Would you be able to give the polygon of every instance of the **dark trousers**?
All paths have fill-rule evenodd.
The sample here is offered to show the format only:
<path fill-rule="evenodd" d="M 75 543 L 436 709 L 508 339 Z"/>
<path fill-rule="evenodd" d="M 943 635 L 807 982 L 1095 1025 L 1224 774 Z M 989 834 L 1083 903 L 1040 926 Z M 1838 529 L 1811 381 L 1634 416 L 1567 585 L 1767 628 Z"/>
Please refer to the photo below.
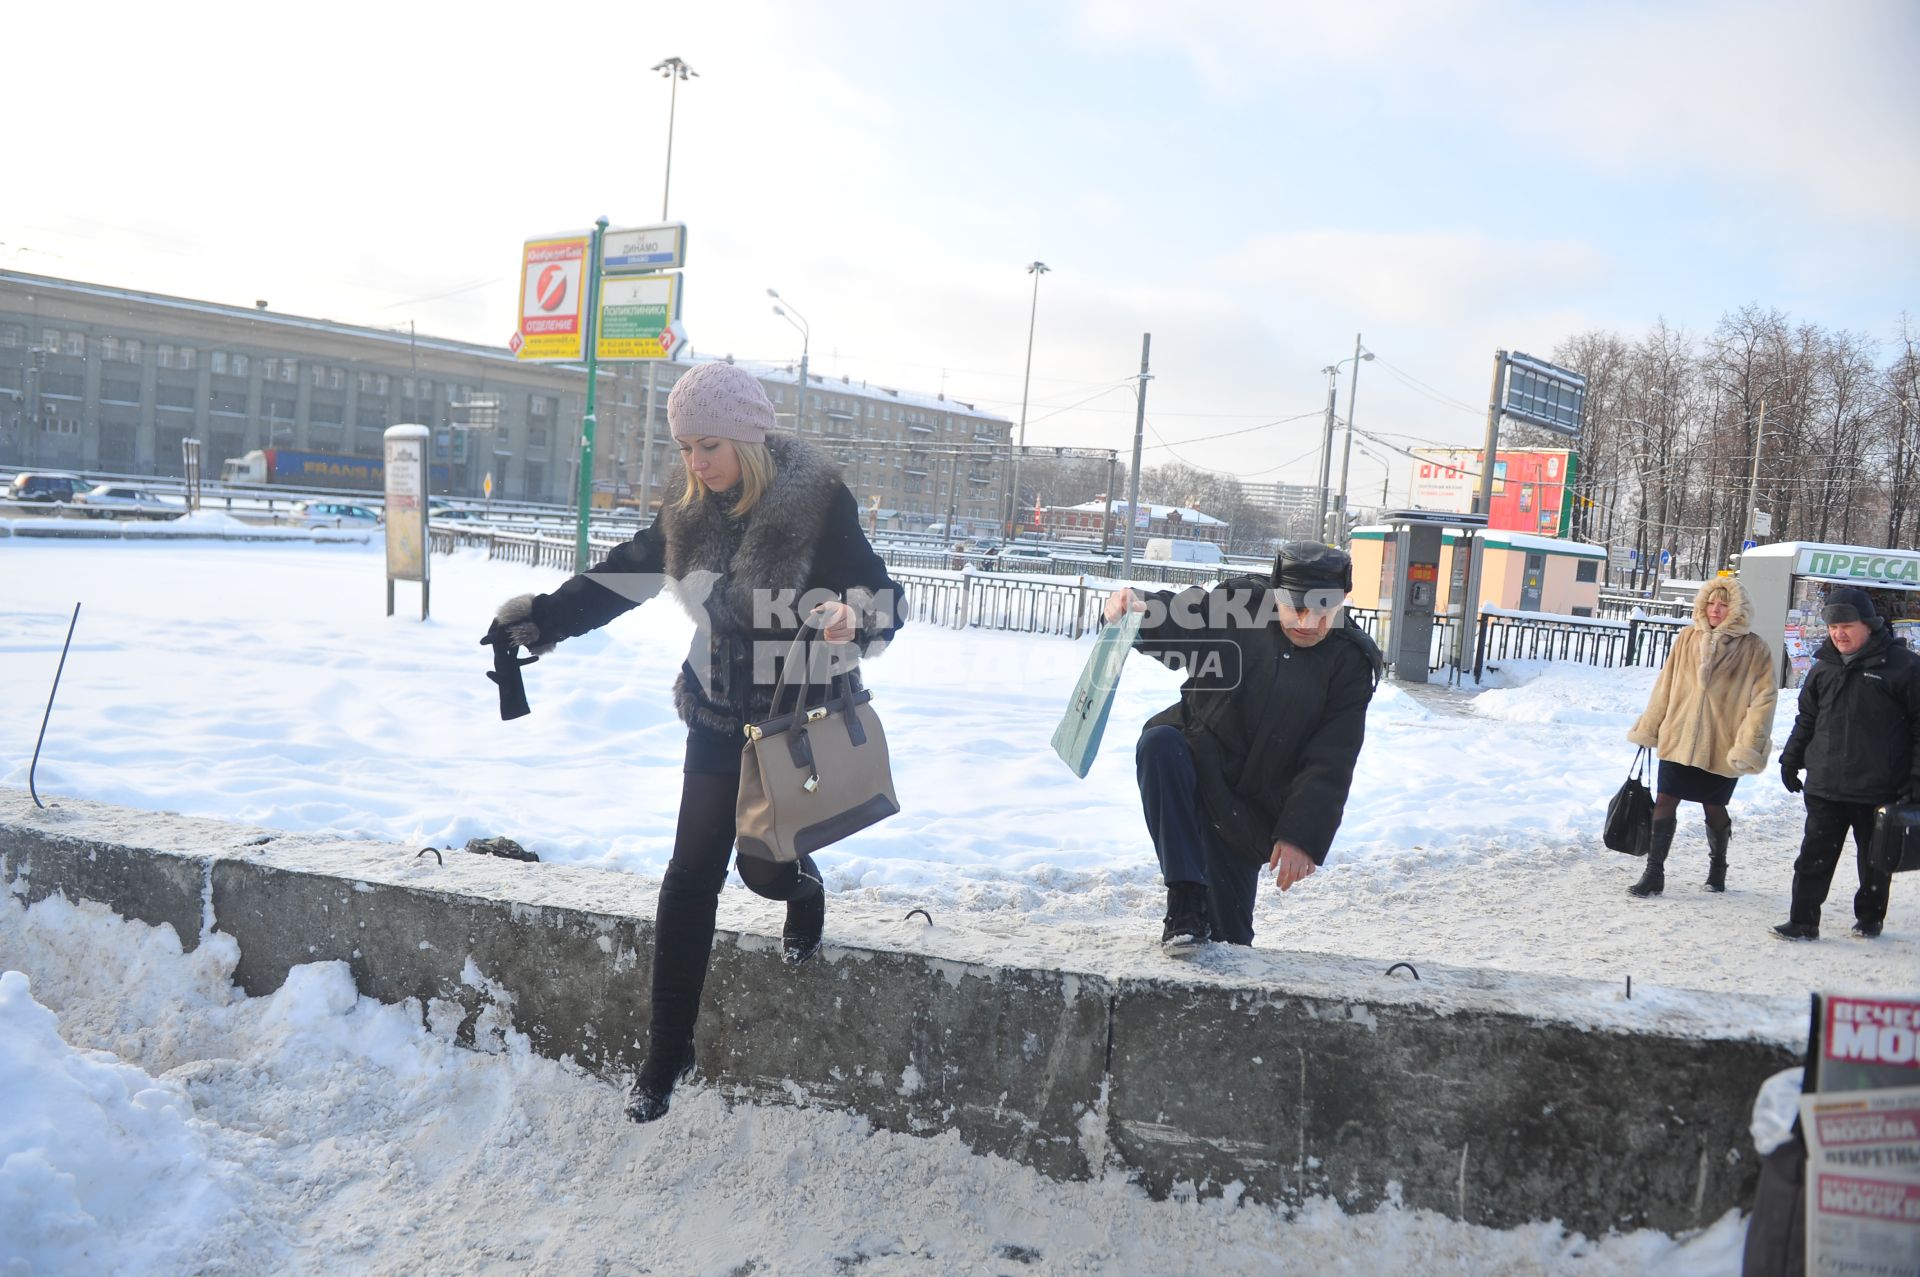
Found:
<path fill-rule="evenodd" d="M 719 894 L 726 878 L 735 840 L 735 810 L 739 784 L 736 746 L 731 753 L 736 770 L 688 771 L 684 776 L 674 848 L 658 894 L 651 986 L 650 1048 L 679 1052 L 690 1043 L 710 958 Z M 769 899 L 787 901 L 805 898 L 822 889 L 818 878 L 802 874 L 797 864 L 776 865 L 744 856 L 738 861 L 742 879 L 753 892 Z M 690 741 L 687 766 L 698 766 L 704 759 Z"/>
<path fill-rule="evenodd" d="M 1198 791 L 1194 758 L 1179 729 L 1163 724 L 1143 732 L 1136 750 L 1136 769 L 1146 820 L 1166 884 L 1195 883 L 1208 886 L 1212 930 L 1216 939 L 1247 946 L 1253 939 L 1252 917 L 1260 867 L 1234 852 L 1210 829 Z"/>
<path fill-rule="evenodd" d="M 1882 923 L 1888 910 L 1891 875 L 1874 869 L 1868 862 L 1877 806 L 1831 801 L 1808 792 L 1803 795 L 1807 813 L 1801 850 L 1795 863 L 1790 921 L 1817 926 L 1848 832 L 1854 836 L 1859 887 L 1852 902 L 1857 921 Z"/>

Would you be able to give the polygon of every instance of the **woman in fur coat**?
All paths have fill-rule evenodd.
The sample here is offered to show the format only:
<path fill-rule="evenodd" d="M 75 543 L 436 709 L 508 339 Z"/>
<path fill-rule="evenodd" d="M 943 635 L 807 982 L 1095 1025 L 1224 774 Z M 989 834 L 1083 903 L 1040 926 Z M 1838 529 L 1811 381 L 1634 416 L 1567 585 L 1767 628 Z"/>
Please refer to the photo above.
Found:
<path fill-rule="evenodd" d="M 1659 758 L 1651 843 L 1643 876 L 1628 891 L 1639 898 L 1658 896 L 1664 888 L 1664 865 L 1676 831 L 1678 805 L 1687 800 L 1703 806 L 1709 850 L 1708 891 L 1724 892 L 1731 819 L 1726 808 L 1740 777 L 1757 773 L 1766 765 L 1778 688 L 1767 643 L 1751 631 L 1751 607 L 1745 589 L 1732 577 L 1706 581 L 1694 600 L 1692 623 L 1678 635 L 1657 680 L 1649 704 L 1627 736 L 1633 744 L 1654 749 Z"/>
<path fill-rule="evenodd" d="M 486 640 L 545 653 L 557 642 L 597 629 L 667 587 L 700 625 L 674 687 L 675 706 L 688 729 L 676 838 L 657 902 L 648 1049 L 626 1112 L 644 1123 L 665 1115 L 674 1085 L 694 1068 L 693 1031 L 710 956 L 718 901 L 733 850 L 744 724 L 770 717 L 778 662 L 802 626 L 818 626 L 843 670 L 857 653 L 877 654 L 905 619 L 901 592 L 861 530 L 858 507 L 831 457 L 800 437 L 771 434 L 773 408 L 753 375 L 726 362 L 698 364 L 678 380 L 668 399 L 668 422 L 686 468 L 680 500 L 664 502 L 655 523 L 550 594 L 518 596 L 501 606 Z M 824 919 L 824 887 L 810 855 L 781 865 L 742 855 L 737 867 L 750 890 L 786 904 L 782 952 L 790 965 L 808 960 L 820 946 Z"/>

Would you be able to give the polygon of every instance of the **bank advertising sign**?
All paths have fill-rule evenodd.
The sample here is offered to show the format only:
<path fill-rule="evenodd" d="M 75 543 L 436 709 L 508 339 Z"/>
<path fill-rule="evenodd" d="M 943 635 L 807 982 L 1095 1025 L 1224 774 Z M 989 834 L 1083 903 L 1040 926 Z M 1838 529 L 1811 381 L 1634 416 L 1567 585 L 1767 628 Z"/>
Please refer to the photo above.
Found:
<path fill-rule="evenodd" d="M 519 326 L 507 345 L 517 359 L 532 361 L 578 361 L 585 357 L 584 325 L 592 233 L 584 231 L 529 240 L 523 246 Z"/>
<path fill-rule="evenodd" d="M 1795 575 L 1859 581 L 1865 584 L 1888 583 L 1920 587 L 1920 554 L 1887 550 L 1866 550 L 1850 548 L 1803 549 L 1796 558 Z"/>

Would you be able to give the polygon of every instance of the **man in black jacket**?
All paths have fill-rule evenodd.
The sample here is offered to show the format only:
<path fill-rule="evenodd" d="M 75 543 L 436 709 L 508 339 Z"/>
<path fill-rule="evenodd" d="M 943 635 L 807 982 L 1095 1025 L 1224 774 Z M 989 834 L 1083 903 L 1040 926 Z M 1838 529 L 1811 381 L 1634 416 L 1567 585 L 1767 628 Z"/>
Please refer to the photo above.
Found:
<path fill-rule="evenodd" d="M 1170 954 L 1188 955 L 1210 939 L 1250 945 L 1256 885 L 1263 864 L 1283 891 L 1310 875 L 1323 863 L 1339 826 L 1365 729 L 1365 713 L 1382 670 L 1379 652 L 1363 633 L 1340 624 L 1339 612 L 1352 585 L 1352 562 L 1344 552 L 1314 543 L 1289 543 L 1281 548 L 1271 578 L 1252 575 L 1226 580 L 1214 588 L 1136 595 L 1125 588 L 1110 596 L 1105 613 L 1111 621 L 1130 608 L 1145 612 L 1134 648 L 1188 674 L 1179 702 L 1148 721 L 1136 751 L 1137 775 L 1147 822 L 1169 893 L 1161 946 Z"/>
<path fill-rule="evenodd" d="M 1801 792 L 1804 768 L 1805 834 L 1795 869 L 1789 921 L 1772 929 L 1779 938 L 1794 940 L 1818 939 L 1820 914 L 1849 829 L 1856 842 L 1859 888 L 1854 898 L 1854 935 L 1869 939 L 1880 936 L 1888 906 L 1891 876 L 1870 866 L 1869 851 L 1877 807 L 1890 803 L 1920 800 L 1920 658 L 1888 632 L 1864 590 L 1847 586 L 1833 591 L 1823 612 L 1829 630 L 1800 691 L 1796 722 L 1780 757 L 1782 782 L 1790 792 Z"/>

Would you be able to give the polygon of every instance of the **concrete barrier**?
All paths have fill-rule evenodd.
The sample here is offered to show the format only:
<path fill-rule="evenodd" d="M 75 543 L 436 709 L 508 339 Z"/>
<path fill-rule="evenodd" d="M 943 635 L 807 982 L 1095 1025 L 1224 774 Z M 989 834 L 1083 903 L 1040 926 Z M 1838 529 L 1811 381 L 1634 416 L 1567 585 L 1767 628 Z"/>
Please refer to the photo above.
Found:
<path fill-rule="evenodd" d="M 702 1079 L 749 1100 L 852 1109 L 882 1128 L 928 1135 L 954 1130 L 969 1146 L 1069 1179 L 1119 1165 L 1158 1195 L 1182 1186 L 1284 1203 L 1323 1193 L 1356 1210 L 1393 1200 L 1494 1227 L 1552 1218 L 1587 1233 L 1646 1226 L 1681 1232 L 1748 1202 L 1758 1168 L 1747 1131 L 1751 1099 L 1764 1077 L 1797 1061 L 1794 1045 L 1756 1035 L 1753 1025 L 1794 1023 L 1798 1000 L 1728 997 L 1631 1001 L 1590 982 L 1469 970 L 1424 969 L 1419 981 L 1358 961 L 1308 954 L 1237 950 L 1173 969 L 1145 943 L 1045 929 L 936 928 L 836 901 L 822 959 L 793 970 L 779 960 L 778 907 L 727 891 L 697 1041 Z M 468 1041 L 485 1013 L 508 1022 L 546 1056 L 571 1059 L 619 1084 L 643 1053 L 655 883 L 618 873 L 263 830 L 65 800 L 41 812 L 20 791 L 0 790 L 0 880 L 28 903 L 56 893 L 98 901 L 127 917 L 171 926 L 190 949 L 210 927 L 238 940 L 237 983 L 251 995 L 272 992 L 299 963 L 341 959 L 369 997 L 459 1008 Z"/>

